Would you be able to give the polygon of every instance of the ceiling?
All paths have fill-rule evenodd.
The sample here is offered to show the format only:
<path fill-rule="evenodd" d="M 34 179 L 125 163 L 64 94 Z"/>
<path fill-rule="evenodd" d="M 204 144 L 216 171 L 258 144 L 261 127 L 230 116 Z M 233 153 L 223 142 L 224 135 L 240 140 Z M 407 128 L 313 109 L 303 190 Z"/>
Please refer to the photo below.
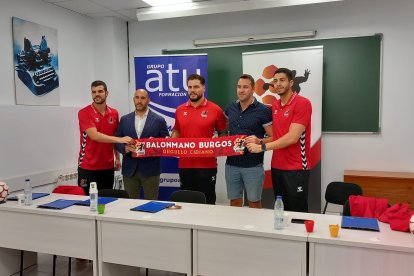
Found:
<path fill-rule="evenodd" d="M 149 7 L 145 2 L 138 0 L 42 0 L 42 1 L 85 15 L 93 18 L 102 17 L 116 17 L 128 21 L 137 21 L 136 13 L 138 8 L 142 8 Z M 208 2 L 220 4 L 226 2 L 230 2 L 241 1 L 239 0 L 207 0 Z"/>

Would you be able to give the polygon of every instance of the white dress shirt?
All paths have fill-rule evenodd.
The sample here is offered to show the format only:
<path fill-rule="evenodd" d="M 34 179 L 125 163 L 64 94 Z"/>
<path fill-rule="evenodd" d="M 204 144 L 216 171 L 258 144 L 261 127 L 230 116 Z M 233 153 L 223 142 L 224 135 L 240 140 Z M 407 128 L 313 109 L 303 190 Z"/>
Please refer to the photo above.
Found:
<path fill-rule="evenodd" d="M 149 110 L 148 107 L 146 111 L 142 116 L 141 116 L 137 114 L 135 116 L 135 128 L 137 135 L 137 136 L 139 139 L 141 135 L 145 125 Z"/>

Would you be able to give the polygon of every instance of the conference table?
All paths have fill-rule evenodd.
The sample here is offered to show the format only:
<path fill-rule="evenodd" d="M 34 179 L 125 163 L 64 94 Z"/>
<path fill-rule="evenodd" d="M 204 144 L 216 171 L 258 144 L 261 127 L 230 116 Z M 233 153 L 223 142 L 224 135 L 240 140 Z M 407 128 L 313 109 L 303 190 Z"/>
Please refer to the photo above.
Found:
<path fill-rule="evenodd" d="M 405 276 L 414 276 L 414 235 L 407 233 L 391 230 L 389 224 L 379 222 L 380 232 L 369 231 L 350 229 L 340 229 L 338 238 L 331 238 L 329 231 L 329 224 L 337 224 L 341 225 L 341 216 L 329 216 L 318 214 L 312 214 L 315 224 L 315 231 L 309 235 L 308 239 L 309 245 L 309 276 L 333 276 L 365 275 L 386 276 L 392 275 Z"/>
<path fill-rule="evenodd" d="M 118 275 L 137 275 L 139 267 L 184 273 L 188 275 L 251 275 L 259 271 L 263 276 L 278 273 L 285 276 L 293 275 L 302 276 L 306 275 L 306 252 L 307 234 L 303 225 L 293 225 L 283 230 L 273 230 L 273 210 L 240 208 L 225 206 L 178 203 L 183 207 L 178 210 L 165 210 L 153 214 L 140 212 L 128 211 L 134 207 L 148 201 L 120 199 L 106 207 L 105 214 L 97 216 L 98 234 L 99 270 L 101 276 Z M 301 218 L 307 214 L 298 213 L 296 217 Z"/>
<path fill-rule="evenodd" d="M 118 275 L 137 275 L 139 267 L 183 273 L 192 276 L 192 233 L 193 223 L 201 218 L 210 210 L 215 207 L 211 205 L 180 203 L 182 209 L 163 210 L 156 213 L 151 213 L 132 211 L 130 209 L 137 206 L 149 202 L 145 200 L 119 199 L 106 207 L 105 214 L 97 216 L 98 237 L 99 269 L 101 276 Z"/>
<path fill-rule="evenodd" d="M 52 194 L 48 196 L 34 200 L 32 206 L 19 206 L 16 201 L 9 201 L 0 205 L 0 275 L 10 275 L 19 271 L 20 261 L 20 251 L 25 250 L 24 258 L 26 262 L 29 258 L 34 264 L 37 258 L 33 259 L 34 252 L 88 259 L 93 261 L 93 275 L 98 276 L 97 264 L 96 235 L 96 217 L 94 213 L 90 212 L 88 207 L 80 206 L 72 206 L 63 210 L 54 210 L 37 208 L 37 205 L 48 203 L 58 199 L 84 199 L 88 197 L 57 194 Z"/>
<path fill-rule="evenodd" d="M 226 206 L 214 206 L 204 217 L 193 224 L 193 275 L 287 275 L 306 276 L 306 259 L 307 233 L 303 224 L 291 224 L 282 230 L 274 230 L 274 210 L 262 209 L 238 208 Z M 308 214 L 300 213 L 294 213 L 295 218 L 303 218 Z"/>
<path fill-rule="evenodd" d="M 36 205 L 49 202 L 59 198 L 72 199 L 84 199 L 85 197 L 53 194 L 47 197 L 36 200 L 33 206 L 18 206 L 16 202 L 9 202 L 0 205 L 0 275 L 9 275 L 18 271 L 19 255 L 21 250 L 68 256 L 93 260 L 93 276 L 128 275 L 139 275 L 140 268 L 145 268 L 184 273 L 188 275 L 277 275 L 318 276 L 333 275 L 337 276 L 362 275 L 386 276 L 387 275 L 412 276 L 414 259 L 414 235 L 390 230 L 388 224 L 380 223 L 381 232 L 374 232 L 349 229 L 340 229 L 338 238 L 331 238 L 329 232 L 329 224 L 341 224 L 341 216 L 289 212 L 290 218 L 311 219 L 315 221 L 314 233 L 307 233 L 303 224 L 291 223 L 282 230 L 273 230 L 273 210 L 241 208 L 227 206 L 178 203 L 182 208 L 150 213 L 130 211 L 133 207 L 149 202 L 144 200 L 119 199 L 106 205 L 105 214 L 100 215 L 90 212 L 88 207 L 72 206 L 63 210 L 36 209 Z"/>
<path fill-rule="evenodd" d="M 414 261 L 414 236 L 408 233 L 392 231 L 388 224 L 380 223 L 380 232 L 363 231 L 352 229 L 340 229 L 338 238 L 330 238 L 329 224 L 341 224 L 342 216 L 289 212 L 290 218 L 312 219 L 316 222 L 314 232 L 307 233 L 303 224 L 291 223 L 282 230 L 273 230 L 273 210 L 255 209 L 180 203 L 182 210 L 166 210 L 153 214 L 129 211 L 127 210 L 148 201 L 127 200 L 121 199 L 107 208 L 105 215 L 97 216 L 98 226 L 98 245 L 100 268 L 100 275 L 134 275 L 134 269 L 140 267 L 185 273 L 189 275 L 289 275 L 331 276 L 368 275 L 385 276 L 391 275 L 412 276 L 414 271 L 410 267 Z M 307 273 L 307 262 L 309 262 L 309 270 Z"/>

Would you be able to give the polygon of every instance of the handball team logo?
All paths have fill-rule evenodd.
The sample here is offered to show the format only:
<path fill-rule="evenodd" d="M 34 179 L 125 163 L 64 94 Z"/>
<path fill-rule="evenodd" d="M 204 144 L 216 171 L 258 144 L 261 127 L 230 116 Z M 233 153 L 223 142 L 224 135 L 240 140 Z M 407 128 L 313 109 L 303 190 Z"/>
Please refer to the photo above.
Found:
<path fill-rule="evenodd" d="M 233 150 L 236 152 L 244 152 L 245 148 L 245 142 L 244 138 L 238 138 L 234 141 L 234 145 Z"/>
<path fill-rule="evenodd" d="M 138 142 L 140 141 L 136 142 L 136 154 L 139 155 L 143 155 L 145 154 L 145 150 L 144 143 L 142 142 Z"/>
<path fill-rule="evenodd" d="M 255 95 L 256 99 L 266 105 L 272 105 L 273 102 L 279 98 L 274 87 L 273 82 L 273 78 L 275 71 L 279 68 L 274 65 L 268 65 L 263 69 L 261 77 L 256 80 L 255 87 Z M 292 90 L 299 94 L 301 89 L 300 84 L 306 82 L 310 74 L 310 70 L 306 69 L 303 76 L 296 76 L 296 70 L 292 70 L 294 84 Z"/>

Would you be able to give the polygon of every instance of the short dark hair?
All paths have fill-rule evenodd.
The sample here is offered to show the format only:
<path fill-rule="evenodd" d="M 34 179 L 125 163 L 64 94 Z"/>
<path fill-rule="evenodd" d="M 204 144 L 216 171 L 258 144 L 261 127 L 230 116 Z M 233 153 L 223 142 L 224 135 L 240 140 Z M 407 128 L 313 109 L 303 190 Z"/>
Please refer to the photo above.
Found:
<path fill-rule="evenodd" d="M 91 88 L 94 87 L 100 86 L 101 85 L 103 86 L 105 91 L 107 91 L 107 87 L 106 83 L 100 80 L 96 80 L 91 83 Z"/>
<path fill-rule="evenodd" d="M 287 68 L 279 68 L 275 71 L 274 75 L 280 73 L 284 73 L 288 79 L 289 81 L 293 80 L 293 75 L 291 70 Z"/>
<path fill-rule="evenodd" d="M 196 74 L 192 74 L 188 76 L 187 79 L 187 83 L 191 80 L 199 80 L 202 85 L 205 85 L 205 78 L 203 76 Z"/>
<path fill-rule="evenodd" d="M 253 77 L 251 75 L 247 74 L 243 74 L 238 78 L 241 79 L 246 79 L 250 81 L 252 87 L 256 86 L 255 85 L 255 81 Z"/>

